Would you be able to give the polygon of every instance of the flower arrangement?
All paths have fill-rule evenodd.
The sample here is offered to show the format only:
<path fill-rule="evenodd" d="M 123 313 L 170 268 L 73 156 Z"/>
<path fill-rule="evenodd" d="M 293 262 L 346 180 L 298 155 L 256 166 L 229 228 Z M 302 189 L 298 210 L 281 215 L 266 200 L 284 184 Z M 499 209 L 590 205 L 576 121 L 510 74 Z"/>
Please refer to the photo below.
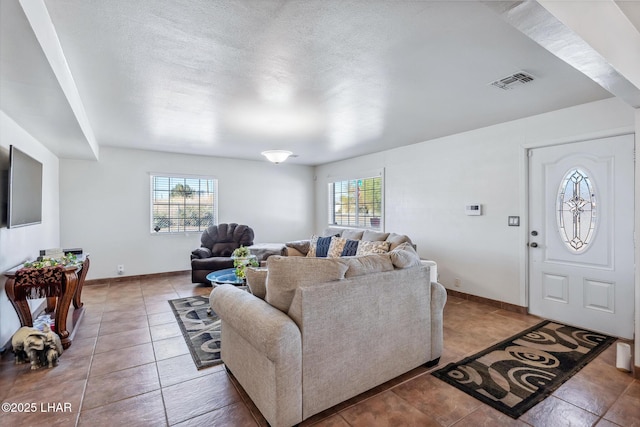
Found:
<path fill-rule="evenodd" d="M 78 263 L 77 256 L 71 253 L 67 253 L 61 258 L 54 258 L 44 257 L 35 261 L 27 262 L 23 263 L 25 268 L 33 268 L 40 269 L 48 267 L 73 265 Z"/>
<path fill-rule="evenodd" d="M 249 248 L 241 245 L 239 248 L 235 249 L 231 256 L 234 260 L 234 264 L 236 277 L 242 279 L 246 279 L 246 267 L 255 267 L 259 266 L 256 256 L 251 254 Z"/>
<path fill-rule="evenodd" d="M 246 258 L 250 257 L 251 254 L 249 248 L 242 245 L 241 246 L 233 251 L 232 256 L 234 258 Z"/>

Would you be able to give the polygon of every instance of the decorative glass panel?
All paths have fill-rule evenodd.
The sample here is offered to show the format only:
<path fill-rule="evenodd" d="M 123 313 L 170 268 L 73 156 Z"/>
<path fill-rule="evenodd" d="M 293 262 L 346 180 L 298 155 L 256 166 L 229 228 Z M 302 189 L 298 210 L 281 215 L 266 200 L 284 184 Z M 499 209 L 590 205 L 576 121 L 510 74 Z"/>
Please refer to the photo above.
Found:
<path fill-rule="evenodd" d="M 597 219 L 596 197 L 593 184 L 585 171 L 578 168 L 571 168 L 560 183 L 557 203 L 558 225 L 561 238 L 571 252 L 578 253 L 586 250 L 594 235 Z"/>

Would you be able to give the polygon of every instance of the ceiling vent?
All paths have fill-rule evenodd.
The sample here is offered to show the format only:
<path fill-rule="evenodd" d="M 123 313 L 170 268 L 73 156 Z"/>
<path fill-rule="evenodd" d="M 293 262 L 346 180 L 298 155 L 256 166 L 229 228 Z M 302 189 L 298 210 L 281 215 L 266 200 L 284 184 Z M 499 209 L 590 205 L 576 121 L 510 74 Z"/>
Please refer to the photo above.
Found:
<path fill-rule="evenodd" d="M 509 90 L 528 83 L 534 81 L 534 77 L 526 72 L 520 71 L 513 74 L 490 83 L 491 85 L 504 90 Z"/>

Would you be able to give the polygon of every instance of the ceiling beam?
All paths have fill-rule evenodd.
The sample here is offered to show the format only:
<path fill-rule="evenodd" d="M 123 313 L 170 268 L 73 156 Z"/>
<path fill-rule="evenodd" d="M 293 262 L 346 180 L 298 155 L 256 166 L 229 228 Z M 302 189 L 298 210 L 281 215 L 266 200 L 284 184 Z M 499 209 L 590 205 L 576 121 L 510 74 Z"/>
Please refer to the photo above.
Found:
<path fill-rule="evenodd" d="M 506 21 L 553 54 L 586 75 L 605 89 L 634 108 L 640 108 L 640 35 L 637 30 L 612 0 L 593 2 L 563 2 L 544 0 L 527 0 L 523 1 L 484 1 L 483 3 L 496 12 Z M 620 27 L 613 32 L 615 26 Z"/>
<path fill-rule="evenodd" d="M 57 34 L 43 0 L 20 0 L 20 4 L 47 59 L 71 108 L 91 150 L 96 160 L 99 158 L 99 147 L 92 128 L 87 117 L 85 109 L 64 54 Z"/>

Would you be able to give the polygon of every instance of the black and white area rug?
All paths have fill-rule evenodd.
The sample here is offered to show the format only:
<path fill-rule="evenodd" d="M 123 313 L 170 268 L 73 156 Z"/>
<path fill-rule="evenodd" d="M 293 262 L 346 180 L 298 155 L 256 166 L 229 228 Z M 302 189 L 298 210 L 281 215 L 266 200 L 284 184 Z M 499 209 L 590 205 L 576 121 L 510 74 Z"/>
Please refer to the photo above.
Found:
<path fill-rule="evenodd" d="M 615 341 L 615 338 L 602 334 L 549 321 L 545 321 L 474 355 L 435 371 L 431 374 L 513 418 L 517 418 L 544 399 Z"/>
<path fill-rule="evenodd" d="M 169 301 L 191 354 L 198 370 L 221 363 L 220 326 L 221 322 L 217 315 L 212 312 L 208 313 L 210 307 L 208 297 L 202 296 L 193 296 L 189 297 L 171 300 Z"/>

